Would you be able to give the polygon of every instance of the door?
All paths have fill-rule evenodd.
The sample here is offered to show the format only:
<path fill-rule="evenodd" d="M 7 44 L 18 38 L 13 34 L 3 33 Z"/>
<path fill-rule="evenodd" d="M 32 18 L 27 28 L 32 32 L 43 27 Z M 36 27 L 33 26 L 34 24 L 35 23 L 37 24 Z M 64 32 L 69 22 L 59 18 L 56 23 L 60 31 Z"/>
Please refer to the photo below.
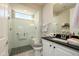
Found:
<path fill-rule="evenodd" d="M 54 46 L 55 56 L 73 56 L 73 54 L 69 51 L 66 50 L 70 50 L 68 48 L 59 44 L 54 43 Z"/>
<path fill-rule="evenodd" d="M 2 4 L 1 2 L 0 7 L 0 56 L 7 56 L 8 54 L 8 24 L 7 19 L 8 9 L 8 5 L 6 4 Z"/>
<path fill-rule="evenodd" d="M 49 56 L 50 55 L 50 51 L 49 44 L 47 40 L 42 39 L 43 45 L 43 56 Z"/>
<path fill-rule="evenodd" d="M 47 40 L 42 39 L 43 45 L 43 56 L 53 56 L 54 54 L 54 52 L 52 42 L 51 42 Z"/>

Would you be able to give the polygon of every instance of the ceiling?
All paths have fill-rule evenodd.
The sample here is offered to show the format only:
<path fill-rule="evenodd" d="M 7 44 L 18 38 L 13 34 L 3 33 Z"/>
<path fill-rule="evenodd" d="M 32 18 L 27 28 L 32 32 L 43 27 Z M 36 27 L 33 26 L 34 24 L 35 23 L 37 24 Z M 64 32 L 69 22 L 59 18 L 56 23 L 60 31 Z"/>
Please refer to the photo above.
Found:
<path fill-rule="evenodd" d="M 37 9 L 41 8 L 46 4 L 44 3 L 21 3 L 22 5 L 27 6 L 31 8 Z"/>
<path fill-rule="evenodd" d="M 67 9 L 71 8 L 75 6 L 75 3 L 56 3 L 54 4 L 53 5 L 53 11 L 54 15 L 56 15 Z M 23 8 L 27 7 L 33 9 L 31 10 L 35 9 L 33 10 L 43 8 L 43 6 L 47 3 L 17 3 L 13 4 L 13 5 L 17 6 L 15 5 L 21 5 L 25 7 Z"/>
<path fill-rule="evenodd" d="M 11 8 L 15 10 L 27 12 L 30 11 L 29 15 L 30 14 L 37 12 L 35 11 L 42 9 L 43 7 L 46 3 L 9 3 Z"/>
<path fill-rule="evenodd" d="M 53 12 L 55 15 L 56 15 L 67 9 L 74 7 L 76 5 L 73 3 L 56 3 L 55 5 L 54 3 Z"/>

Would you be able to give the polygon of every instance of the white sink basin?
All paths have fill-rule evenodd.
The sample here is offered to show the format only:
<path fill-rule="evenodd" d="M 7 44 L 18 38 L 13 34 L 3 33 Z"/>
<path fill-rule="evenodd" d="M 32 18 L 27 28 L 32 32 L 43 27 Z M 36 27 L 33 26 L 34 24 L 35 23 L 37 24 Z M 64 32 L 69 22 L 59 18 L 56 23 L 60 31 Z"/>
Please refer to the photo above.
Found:
<path fill-rule="evenodd" d="M 73 38 L 69 38 L 71 39 L 67 39 L 67 41 L 70 45 L 71 44 L 79 46 L 79 39 Z"/>
<path fill-rule="evenodd" d="M 67 40 L 65 40 L 57 38 L 53 38 L 52 40 L 61 42 L 66 43 L 67 43 Z"/>

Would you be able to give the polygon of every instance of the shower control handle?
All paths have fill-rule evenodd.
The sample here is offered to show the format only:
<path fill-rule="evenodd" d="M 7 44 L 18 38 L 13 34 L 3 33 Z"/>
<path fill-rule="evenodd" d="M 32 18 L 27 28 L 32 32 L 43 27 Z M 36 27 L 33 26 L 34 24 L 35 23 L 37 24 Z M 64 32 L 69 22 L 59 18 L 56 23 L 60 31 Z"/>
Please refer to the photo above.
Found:
<path fill-rule="evenodd" d="M 24 36 L 26 36 L 26 33 L 24 33 Z"/>
<path fill-rule="evenodd" d="M 16 33 L 16 35 L 19 35 L 19 33 Z"/>

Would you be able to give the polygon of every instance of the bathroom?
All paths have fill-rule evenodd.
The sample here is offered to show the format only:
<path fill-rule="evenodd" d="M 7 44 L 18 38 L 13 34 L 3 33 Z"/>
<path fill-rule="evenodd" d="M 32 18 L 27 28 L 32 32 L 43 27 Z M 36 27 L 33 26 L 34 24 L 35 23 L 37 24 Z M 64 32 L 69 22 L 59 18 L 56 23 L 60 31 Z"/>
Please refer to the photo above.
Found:
<path fill-rule="evenodd" d="M 0 3 L 0 19 L 1 17 L 0 24 L 0 49 L 1 47 L 0 51 L 0 55 L 3 56 L 7 56 L 5 55 L 10 56 L 79 56 L 79 29 L 78 31 L 79 27 L 79 21 L 77 19 L 77 15 L 76 15 L 79 9 L 77 8 L 79 8 L 79 4 L 73 3 Z"/>

